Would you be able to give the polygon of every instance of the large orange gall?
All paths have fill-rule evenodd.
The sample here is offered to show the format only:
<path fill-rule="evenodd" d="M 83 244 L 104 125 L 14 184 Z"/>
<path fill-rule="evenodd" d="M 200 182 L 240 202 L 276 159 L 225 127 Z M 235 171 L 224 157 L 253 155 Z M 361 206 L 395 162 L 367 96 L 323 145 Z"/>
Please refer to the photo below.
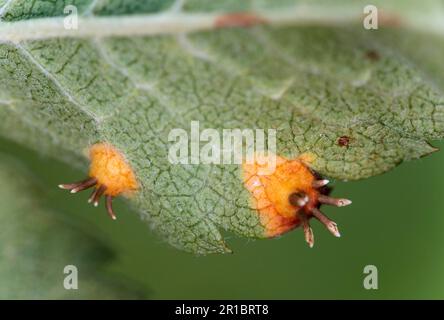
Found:
<path fill-rule="evenodd" d="M 245 187 L 252 195 L 251 200 L 252 207 L 257 211 L 261 223 L 264 227 L 266 237 L 274 237 L 282 234 L 299 226 L 303 227 L 305 238 L 311 248 L 314 244 L 314 236 L 309 221 L 313 217 L 323 223 L 332 234 L 338 237 L 340 236 L 336 223 L 332 221 L 319 210 L 320 204 L 328 204 L 338 206 L 345 206 L 351 204 L 350 200 L 332 198 L 328 196 L 330 189 L 325 187 L 329 181 L 324 179 L 319 179 L 309 166 L 314 157 L 310 154 L 304 154 L 297 158 L 289 159 L 273 155 L 255 159 L 252 163 L 245 162 L 242 167 L 243 180 Z M 269 173 L 264 168 L 271 160 L 266 157 L 275 157 L 276 169 Z"/>

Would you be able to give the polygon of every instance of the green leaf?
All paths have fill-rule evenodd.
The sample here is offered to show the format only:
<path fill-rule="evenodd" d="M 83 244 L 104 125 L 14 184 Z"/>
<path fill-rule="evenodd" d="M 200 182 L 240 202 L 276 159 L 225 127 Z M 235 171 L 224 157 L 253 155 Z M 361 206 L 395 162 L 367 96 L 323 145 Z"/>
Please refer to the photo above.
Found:
<path fill-rule="evenodd" d="M 249 237 L 264 237 L 264 229 L 250 203 L 250 196 L 243 186 L 239 165 L 173 165 L 168 162 L 168 134 L 173 127 L 189 130 L 191 120 L 199 120 L 201 129 L 260 128 L 277 130 L 277 150 L 279 155 L 293 158 L 307 151 L 317 156 L 311 166 L 320 174 L 343 180 L 361 179 L 388 171 L 403 161 L 419 158 L 434 151 L 427 141 L 442 138 L 444 131 L 444 103 L 442 82 L 433 73 L 433 63 L 442 64 L 439 56 L 421 71 L 404 51 L 398 49 L 399 38 L 414 30 L 425 40 L 432 33 L 442 47 L 443 8 L 440 1 L 391 1 L 373 1 L 377 6 L 384 9 L 384 18 L 380 23 L 398 24 L 403 33 L 384 29 L 369 31 L 362 28 L 363 1 L 329 1 L 198 1 L 73 1 L 81 14 L 78 31 L 63 29 L 63 5 L 70 1 L 6 1 L 1 12 L 4 22 L 0 26 L 0 114 L 2 121 L 0 134 L 86 170 L 84 150 L 93 143 L 106 141 L 120 149 L 129 160 L 141 184 L 141 190 L 131 202 L 142 217 L 172 245 L 194 253 L 229 252 L 218 228 Z M 248 10 L 269 23 L 251 28 L 215 28 L 222 14 Z M 338 139 L 342 136 L 351 137 L 349 147 L 339 146 Z"/>
<path fill-rule="evenodd" d="M 81 231 L 74 224 L 57 213 L 43 206 L 37 199 L 43 194 L 39 185 L 33 182 L 34 177 L 26 171 L 23 167 L 4 155 L 0 153 L 0 222 L 2 226 L 2 231 L 0 235 L 0 277 L 1 281 L 0 294 L 0 299 L 99 299 L 138 298 L 142 297 L 141 293 L 129 288 L 129 284 L 102 275 L 106 265 L 112 261 L 110 249 L 97 240 Z M 64 272 L 67 265 L 76 266 L 78 273 L 78 289 L 65 290 L 64 285 L 64 280 L 69 274 Z"/>

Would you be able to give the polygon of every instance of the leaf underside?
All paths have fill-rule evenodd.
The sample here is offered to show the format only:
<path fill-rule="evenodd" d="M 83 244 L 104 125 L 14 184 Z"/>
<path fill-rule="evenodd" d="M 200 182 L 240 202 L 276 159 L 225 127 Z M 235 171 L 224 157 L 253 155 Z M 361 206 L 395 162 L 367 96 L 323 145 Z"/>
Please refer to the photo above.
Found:
<path fill-rule="evenodd" d="M 442 82 L 433 72 L 436 68 L 422 66 L 411 59 L 407 50 L 398 50 L 405 38 L 402 30 L 365 31 L 360 24 L 323 26 L 276 26 L 271 24 L 245 28 L 217 29 L 199 32 L 144 36 L 63 38 L 0 44 L 0 134 L 86 170 L 84 151 L 91 144 L 102 141 L 110 142 L 124 153 L 133 167 L 141 185 L 141 190 L 131 202 L 140 215 L 171 244 L 181 249 L 200 254 L 228 251 L 218 228 L 249 237 L 264 237 L 264 229 L 250 203 L 250 196 L 243 186 L 239 165 L 173 165 L 168 162 L 168 133 L 175 127 L 189 131 L 190 121 L 200 121 L 200 129 L 260 128 L 277 130 L 277 153 L 290 159 L 308 151 L 316 156 L 312 166 L 319 174 L 343 180 L 363 179 L 388 171 L 401 162 L 427 155 L 435 150 L 427 141 L 442 138 L 444 131 L 444 103 Z M 172 1 L 95 1 L 86 1 L 73 1 L 84 16 L 113 16 L 132 14 L 160 14 L 178 4 Z M 254 4 L 256 9 L 271 10 L 288 7 L 301 1 L 195 1 L 182 2 L 181 12 L 218 12 L 247 11 Z M 34 1 L 31 9 L 27 1 L 12 0 L 2 14 L 5 22 L 61 15 L 66 1 Z M 341 136 L 350 137 L 347 148 L 337 143 Z"/>

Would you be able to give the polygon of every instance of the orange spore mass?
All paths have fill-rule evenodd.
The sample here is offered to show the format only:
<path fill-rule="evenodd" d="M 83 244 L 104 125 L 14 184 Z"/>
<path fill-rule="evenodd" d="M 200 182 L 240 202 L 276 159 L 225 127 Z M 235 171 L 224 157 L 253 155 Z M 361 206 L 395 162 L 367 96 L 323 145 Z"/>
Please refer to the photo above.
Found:
<path fill-rule="evenodd" d="M 231 13 L 222 15 L 217 18 L 215 22 L 215 28 L 234 27 L 249 27 L 257 25 L 266 23 L 265 19 L 257 15 L 251 13 L 243 12 L 236 13 Z"/>
<path fill-rule="evenodd" d="M 105 195 L 116 196 L 122 194 L 128 194 L 132 191 L 136 190 L 138 185 L 133 171 L 122 154 L 116 148 L 109 144 L 105 143 L 100 143 L 92 146 L 89 150 L 89 154 L 91 161 L 90 169 L 89 173 L 90 177 L 96 178 L 98 182 L 96 186 L 104 185 L 106 188 Z"/>
<path fill-rule="evenodd" d="M 243 163 L 243 178 L 246 189 L 252 194 L 252 202 L 253 206 L 258 212 L 261 224 L 265 227 L 265 237 L 274 237 L 286 232 L 296 227 L 300 224 L 299 213 L 302 209 L 292 205 L 289 201 L 290 194 L 297 192 L 304 192 L 310 199 L 303 212 L 310 216 L 310 209 L 317 205 L 318 191 L 311 185 L 316 178 L 304 162 L 310 157 L 304 156 L 291 160 L 276 156 L 276 169 L 271 173 L 269 172 L 265 174 L 261 173 L 262 163 L 267 163 L 262 160 L 256 161 L 252 164 Z"/>

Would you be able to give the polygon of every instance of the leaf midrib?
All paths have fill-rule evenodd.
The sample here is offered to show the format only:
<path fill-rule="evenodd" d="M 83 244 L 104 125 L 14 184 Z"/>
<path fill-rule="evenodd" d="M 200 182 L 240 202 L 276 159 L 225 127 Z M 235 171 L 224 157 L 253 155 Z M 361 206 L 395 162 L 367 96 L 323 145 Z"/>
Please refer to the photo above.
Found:
<path fill-rule="evenodd" d="M 88 14 L 78 17 L 78 30 L 64 29 L 64 17 L 39 18 L 10 22 L 0 22 L 0 42 L 11 42 L 18 43 L 22 41 L 69 37 L 74 38 L 96 38 L 122 36 L 144 36 L 166 34 L 178 34 L 209 30 L 220 28 L 217 24 L 217 20 L 225 14 L 221 13 L 191 13 L 172 11 L 167 11 L 162 13 L 154 14 L 106 16 L 96 16 Z M 248 13 L 257 15 L 269 25 L 275 26 L 314 25 L 340 25 L 360 22 L 362 9 L 358 6 L 350 8 L 338 6 L 330 8 L 326 7 L 301 5 L 285 10 L 252 11 Z"/>

